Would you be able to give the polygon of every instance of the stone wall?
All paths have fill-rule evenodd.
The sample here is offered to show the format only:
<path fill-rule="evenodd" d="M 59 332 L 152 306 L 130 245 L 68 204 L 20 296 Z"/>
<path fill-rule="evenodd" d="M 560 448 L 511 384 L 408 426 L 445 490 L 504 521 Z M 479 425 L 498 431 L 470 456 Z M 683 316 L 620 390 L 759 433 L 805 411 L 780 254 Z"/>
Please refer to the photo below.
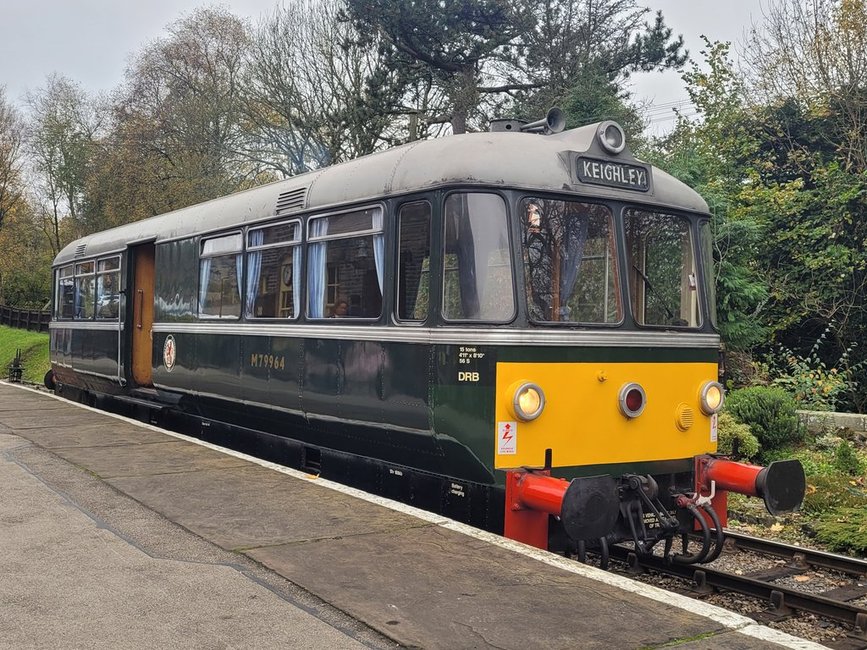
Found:
<path fill-rule="evenodd" d="M 797 411 L 799 418 L 809 431 L 813 432 L 830 431 L 841 428 L 847 428 L 857 432 L 867 432 L 867 415 L 848 413 L 843 413 L 819 411 Z"/>

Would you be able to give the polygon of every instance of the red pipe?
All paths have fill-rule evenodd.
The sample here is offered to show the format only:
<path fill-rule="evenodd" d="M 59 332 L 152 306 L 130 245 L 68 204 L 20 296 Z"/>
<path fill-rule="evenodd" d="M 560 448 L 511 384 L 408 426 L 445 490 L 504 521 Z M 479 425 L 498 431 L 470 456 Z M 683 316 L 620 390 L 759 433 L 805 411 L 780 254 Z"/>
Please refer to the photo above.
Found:
<path fill-rule="evenodd" d="M 772 462 L 766 467 L 753 466 L 724 459 L 707 456 L 698 456 L 696 460 L 697 486 L 708 491 L 714 482 L 718 492 L 729 491 L 762 498 L 768 511 L 774 515 L 792 511 L 799 508 L 804 498 L 806 483 L 803 467 L 798 460 L 785 460 Z"/>
<path fill-rule="evenodd" d="M 728 460 L 711 458 L 706 462 L 703 474 L 704 478 L 703 483 L 705 487 L 710 488 L 710 481 L 715 481 L 717 489 L 726 490 L 751 496 L 762 496 L 759 492 L 757 485 L 757 478 L 764 468 L 759 466 L 749 465 Z"/>
<path fill-rule="evenodd" d="M 516 483 L 516 490 L 513 494 L 514 499 L 522 506 L 557 516 L 561 514 L 564 496 L 569 486 L 569 482 L 564 479 L 556 478 L 545 475 L 527 472 L 518 477 Z"/>

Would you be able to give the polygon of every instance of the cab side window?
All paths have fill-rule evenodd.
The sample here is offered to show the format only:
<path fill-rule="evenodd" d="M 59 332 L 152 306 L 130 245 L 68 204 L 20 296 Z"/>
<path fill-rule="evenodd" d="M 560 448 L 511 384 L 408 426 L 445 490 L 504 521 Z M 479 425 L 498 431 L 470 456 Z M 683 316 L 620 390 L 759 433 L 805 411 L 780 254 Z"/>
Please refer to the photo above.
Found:
<path fill-rule="evenodd" d="M 504 200 L 498 195 L 490 193 L 453 193 L 445 201 L 445 226 L 443 288 L 443 316 L 448 320 L 471 320 L 493 322 L 508 322 L 516 313 L 506 208 Z"/>
<path fill-rule="evenodd" d="M 399 225 L 398 258 L 398 278 L 396 308 L 398 321 L 423 321 L 427 319 L 429 306 L 430 268 L 430 251 L 431 206 L 426 200 L 401 205 L 398 216 Z"/>

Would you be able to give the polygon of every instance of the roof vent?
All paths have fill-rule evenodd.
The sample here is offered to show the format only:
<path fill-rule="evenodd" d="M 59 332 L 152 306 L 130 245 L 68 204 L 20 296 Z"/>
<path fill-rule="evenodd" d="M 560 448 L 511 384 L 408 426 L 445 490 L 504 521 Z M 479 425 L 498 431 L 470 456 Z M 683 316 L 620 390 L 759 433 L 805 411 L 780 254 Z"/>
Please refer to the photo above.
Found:
<path fill-rule="evenodd" d="M 276 208 L 276 214 L 279 215 L 303 209 L 306 205 L 306 186 L 292 190 L 290 190 L 279 195 Z"/>
<path fill-rule="evenodd" d="M 86 251 L 87 245 L 86 243 L 82 243 L 77 246 L 75 250 L 74 257 L 77 258 L 82 257 L 84 256 Z"/>

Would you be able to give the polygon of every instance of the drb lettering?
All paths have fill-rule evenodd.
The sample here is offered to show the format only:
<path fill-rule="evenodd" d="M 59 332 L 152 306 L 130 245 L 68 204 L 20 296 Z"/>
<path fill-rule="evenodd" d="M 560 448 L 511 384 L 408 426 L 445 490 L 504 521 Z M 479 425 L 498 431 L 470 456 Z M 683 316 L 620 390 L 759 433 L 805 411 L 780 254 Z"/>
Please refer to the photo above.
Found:
<path fill-rule="evenodd" d="M 458 372 L 458 381 L 463 382 L 479 382 L 479 372 Z"/>

